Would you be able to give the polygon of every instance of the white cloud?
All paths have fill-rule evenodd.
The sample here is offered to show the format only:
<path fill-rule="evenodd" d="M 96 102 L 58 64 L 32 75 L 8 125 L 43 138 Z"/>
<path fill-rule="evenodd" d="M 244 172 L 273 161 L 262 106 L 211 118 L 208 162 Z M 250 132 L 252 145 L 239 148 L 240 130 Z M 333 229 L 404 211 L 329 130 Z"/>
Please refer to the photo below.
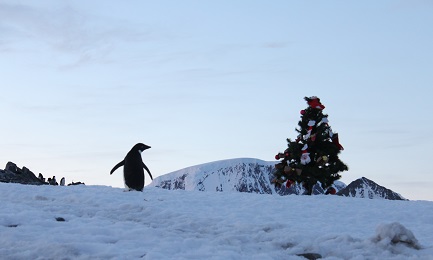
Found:
<path fill-rule="evenodd" d="M 28 5 L 10 4 L 0 3 L 0 32 L 2 36 L 0 40 L 0 51 L 4 52 L 9 51 L 19 51 L 23 49 L 27 51 L 38 52 L 42 48 L 47 48 L 54 55 L 67 55 L 63 59 L 59 58 L 64 67 L 73 67 L 92 62 L 107 62 L 110 58 L 110 54 L 115 50 L 116 46 L 124 43 L 139 42 L 145 41 L 150 37 L 149 33 L 123 22 L 111 21 L 106 18 L 91 16 L 87 15 L 78 9 L 67 6 L 53 7 L 49 9 L 39 6 L 37 7 Z"/>

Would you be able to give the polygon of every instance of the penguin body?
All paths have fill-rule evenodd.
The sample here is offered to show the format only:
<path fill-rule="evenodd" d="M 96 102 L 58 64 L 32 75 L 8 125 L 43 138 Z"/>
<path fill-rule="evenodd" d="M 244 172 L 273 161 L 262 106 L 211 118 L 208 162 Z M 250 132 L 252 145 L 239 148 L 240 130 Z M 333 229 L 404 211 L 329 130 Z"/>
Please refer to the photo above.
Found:
<path fill-rule="evenodd" d="M 60 186 L 65 186 L 65 179 L 66 178 L 62 177 L 60 182 Z"/>
<path fill-rule="evenodd" d="M 142 191 L 144 186 L 144 172 L 143 167 L 147 171 L 151 179 L 154 180 L 149 170 L 142 160 L 141 153 L 145 150 L 151 148 L 151 147 L 141 143 L 138 143 L 129 151 L 123 160 L 113 167 L 113 168 L 110 172 L 111 175 L 117 168 L 124 166 L 123 172 L 124 170 L 124 181 L 126 190 L 133 190 Z"/>

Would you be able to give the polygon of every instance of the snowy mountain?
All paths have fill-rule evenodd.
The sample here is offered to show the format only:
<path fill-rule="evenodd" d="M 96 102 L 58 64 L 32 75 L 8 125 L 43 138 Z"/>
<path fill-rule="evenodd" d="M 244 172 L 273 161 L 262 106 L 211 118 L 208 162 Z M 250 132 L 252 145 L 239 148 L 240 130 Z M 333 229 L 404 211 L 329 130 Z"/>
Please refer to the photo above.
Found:
<path fill-rule="evenodd" d="M 274 166 L 277 162 L 270 162 L 257 159 L 247 158 L 241 158 L 239 159 L 233 159 L 217 161 L 190 167 L 157 177 L 149 186 L 162 188 L 170 190 L 174 190 L 232 192 L 244 192 L 264 194 L 277 194 L 281 195 L 302 194 L 306 191 L 301 185 L 297 184 L 287 188 L 283 185 L 280 187 L 275 187 L 272 183 Z M 342 181 L 335 181 L 334 186 L 338 195 L 343 196 L 355 197 L 375 199 L 379 198 L 393 200 L 406 200 L 402 196 L 364 177 L 353 182 L 347 186 Z M 325 194 L 320 184 L 316 184 L 313 189 L 313 194 Z"/>
<path fill-rule="evenodd" d="M 370 199 L 381 198 L 392 200 L 407 200 L 399 194 L 391 190 L 379 185 L 373 181 L 370 180 L 364 177 L 356 180 L 352 182 L 344 189 L 339 191 L 337 194 L 338 195 L 349 197 L 368 198 Z"/>
<path fill-rule="evenodd" d="M 217 161 L 190 167 L 157 177 L 153 181 L 149 186 L 158 187 L 171 190 L 205 191 L 232 192 L 243 192 L 265 194 L 278 194 L 282 195 L 297 194 L 303 194 L 305 190 L 301 185 L 292 185 L 289 189 L 284 186 L 277 188 L 272 183 L 274 166 L 277 162 L 269 162 L 257 159 L 247 158 L 240 158 L 238 159 L 233 159 Z M 334 186 L 338 192 L 346 186 L 344 183 L 337 181 Z M 314 194 L 323 194 L 324 190 L 318 184 L 314 188 Z"/>
<path fill-rule="evenodd" d="M 226 191 L 245 192 L 265 194 L 271 194 L 275 192 L 269 176 L 272 172 L 275 162 L 268 162 L 256 159 L 250 159 L 244 158 L 242 159 L 235 159 L 218 161 L 190 167 L 157 177 L 153 181 L 150 186 L 158 187 L 171 190 L 176 190 L 178 189 L 192 191 L 192 190 L 203 191 Z"/>

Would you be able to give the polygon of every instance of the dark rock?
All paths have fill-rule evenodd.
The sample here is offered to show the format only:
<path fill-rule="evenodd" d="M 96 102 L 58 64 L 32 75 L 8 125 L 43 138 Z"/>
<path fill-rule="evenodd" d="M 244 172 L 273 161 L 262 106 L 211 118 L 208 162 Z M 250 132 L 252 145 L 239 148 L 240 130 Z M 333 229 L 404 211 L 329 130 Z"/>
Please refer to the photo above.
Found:
<path fill-rule="evenodd" d="M 322 258 L 323 257 L 319 254 L 315 253 L 304 253 L 302 254 L 297 254 L 297 256 L 301 256 L 305 258 L 310 260 L 314 260 Z"/>
<path fill-rule="evenodd" d="M 6 227 L 18 227 L 18 224 L 11 224 L 13 225 L 9 225 Z"/>
<path fill-rule="evenodd" d="M 5 167 L 5 171 L 9 171 L 13 173 L 19 173 L 18 170 L 19 169 L 16 165 L 16 164 L 12 162 L 8 162 Z"/>
<path fill-rule="evenodd" d="M 68 185 L 68 186 L 81 185 L 85 185 L 85 183 L 79 182 L 73 182 L 69 184 Z"/>
<path fill-rule="evenodd" d="M 24 167 L 21 169 L 18 167 L 12 162 L 8 162 L 6 165 L 5 170 L 0 170 L 0 182 L 13 183 L 27 184 L 36 185 L 40 185 L 47 184 L 42 181 L 42 180 L 35 176 L 33 172 L 28 169 L 29 168 Z"/>

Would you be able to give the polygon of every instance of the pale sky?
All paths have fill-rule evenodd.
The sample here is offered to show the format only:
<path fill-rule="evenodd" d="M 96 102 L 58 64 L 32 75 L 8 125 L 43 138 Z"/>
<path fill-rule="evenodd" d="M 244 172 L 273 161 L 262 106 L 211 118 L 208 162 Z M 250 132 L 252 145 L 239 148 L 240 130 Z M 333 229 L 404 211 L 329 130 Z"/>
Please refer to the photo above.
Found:
<path fill-rule="evenodd" d="M 433 200 L 432 146 L 433 119 L 430 101 L 433 85 L 433 2 L 428 0 L 386 1 L 158 1 L 34 1 L 0 0 L 0 77 L 2 126 L 0 132 L 0 169 L 12 161 L 46 177 L 65 177 L 67 182 L 80 181 L 90 185 L 106 185 L 123 188 L 122 168 L 110 176 L 109 172 L 126 154 L 135 143 L 142 142 L 152 147 L 141 155 L 155 177 L 190 166 L 219 160 L 246 157 L 272 161 L 275 155 L 287 147 L 286 138 L 296 138 L 295 129 L 300 118 L 299 111 L 307 107 L 304 96 L 318 96 L 326 107 L 323 112 L 329 115 L 329 123 L 345 148 L 339 157 L 350 167 L 341 180 L 347 184 L 356 179 L 364 176 L 413 200 Z"/>

